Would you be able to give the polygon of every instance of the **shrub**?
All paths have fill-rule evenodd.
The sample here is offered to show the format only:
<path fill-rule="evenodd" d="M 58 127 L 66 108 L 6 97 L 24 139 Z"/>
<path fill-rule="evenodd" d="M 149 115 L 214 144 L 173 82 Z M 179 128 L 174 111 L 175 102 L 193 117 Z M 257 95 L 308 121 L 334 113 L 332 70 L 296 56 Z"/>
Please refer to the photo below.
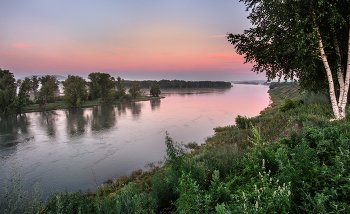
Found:
<path fill-rule="evenodd" d="M 252 119 L 253 118 L 248 118 L 244 116 L 238 115 L 235 119 L 236 126 L 240 129 L 247 129 L 251 127 Z"/>

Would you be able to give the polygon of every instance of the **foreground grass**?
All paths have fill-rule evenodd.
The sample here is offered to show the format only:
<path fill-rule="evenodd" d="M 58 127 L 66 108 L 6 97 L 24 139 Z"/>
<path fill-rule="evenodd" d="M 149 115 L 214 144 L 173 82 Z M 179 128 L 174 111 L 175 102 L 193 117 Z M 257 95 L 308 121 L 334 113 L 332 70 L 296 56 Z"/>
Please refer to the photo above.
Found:
<path fill-rule="evenodd" d="M 167 156 L 163 168 L 156 167 L 149 171 L 136 170 L 129 177 L 125 176 L 115 180 L 109 185 L 88 193 L 53 193 L 47 203 L 39 205 L 27 203 L 29 213 L 219 213 L 350 213 L 350 124 L 348 120 L 331 122 L 332 110 L 326 95 L 320 94 L 299 94 L 293 86 L 275 87 L 268 92 L 275 101 L 256 118 L 237 117 L 235 125 L 215 128 L 216 134 L 199 147 L 191 143 L 189 148 L 197 148 L 187 153 L 183 145 L 175 142 L 166 134 Z M 19 207 L 14 200 L 4 203 L 10 212 L 13 207 Z M 286 99 L 299 100 L 296 105 L 289 105 Z M 14 192 L 8 198 L 18 198 Z"/>

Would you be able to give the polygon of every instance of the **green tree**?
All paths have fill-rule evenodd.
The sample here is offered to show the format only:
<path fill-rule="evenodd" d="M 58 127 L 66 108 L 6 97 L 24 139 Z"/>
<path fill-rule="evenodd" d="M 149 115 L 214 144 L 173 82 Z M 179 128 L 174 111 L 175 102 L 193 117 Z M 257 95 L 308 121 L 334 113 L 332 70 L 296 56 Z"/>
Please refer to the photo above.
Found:
<path fill-rule="evenodd" d="M 100 97 L 101 92 L 101 88 L 99 84 L 99 71 L 98 73 L 94 72 L 96 73 L 90 73 L 88 76 L 89 81 L 90 79 L 89 86 L 89 92 L 92 99 L 92 100 L 96 100 Z M 97 100 L 96 102 L 97 105 Z"/>
<path fill-rule="evenodd" d="M 0 67 L 0 111 L 4 114 L 8 113 L 9 110 L 11 110 L 11 104 L 15 101 L 17 85 L 13 73 L 12 73 L 8 70 L 2 70 Z"/>
<path fill-rule="evenodd" d="M 141 95 L 141 86 L 139 81 L 133 81 L 129 90 L 129 92 L 132 96 L 133 99 L 137 98 L 136 97 Z"/>
<path fill-rule="evenodd" d="M 37 76 L 32 76 L 31 81 L 31 90 L 33 91 L 34 95 L 35 98 L 39 87 L 39 80 Z"/>
<path fill-rule="evenodd" d="M 115 80 L 113 76 L 112 78 L 109 74 L 105 73 L 99 73 L 99 84 L 101 87 L 101 97 L 103 101 L 104 102 L 108 101 L 107 100 L 111 95 L 111 90 L 114 89 L 115 85 Z"/>
<path fill-rule="evenodd" d="M 86 86 L 86 81 L 81 77 L 80 76 L 68 75 L 68 77 L 64 82 L 64 94 L 65 94 L 63 98 L 65 102 L 68 107 L 79 108 L 82 106 L 82 105 L 86 100 L 88 96 L 87 90 L 85 86 Z"/>
<path fill-rule="evenodd" d="M 245 55 L 245 63 L 255 63 L 252 71 L 259 72 L 265 72 L 270 80 L 275 78 L 284 76 L 285 79 L 299 78 L 301 83 L 307 88 L 308 84 L 313 87 L 323 87 L 327 82 L 334 115 L 337 119 L 341 119 L 345 118 L 345 109 L 347 102 L 347 97 L 349 88 L 350 68 L 350 9 L 350 0 L 339 1 L 323 0 L 325 1 L 313 0 L 306 0 L 302 1 L 294 0 L 278 1 L 270 0 L 265 1 L 249 0 L 242 0 L 251 12 L 248 18 L 254 26 L 242 34 L 229 34 L 228 39 L 235 47 L 238 54 Z M 335 95 L 335 87 L 339 88 L 340 94 L 338 101 Z M 334 74 L 337 78 L 337 84 L 334 83 Z"/>
<path fill-rule="evenodd" d="M 41 105 L 42 109 L 45 110 L 45 106 L 47 102 L 54 102 L 55 94 L 56 92 L 57 94 L 58 86 L 58 81 L 56 77 L 55 76 L 47 75 L 46 76 L 40 77 L 39 80 L 41 84 L 41 87 L 38 93 L 36 98 L 37 102 Z"/>
<path fill-rule="evenodd" d="M 22 81 L 23 80 L 18 80 L 17 83 L 19 86 L 18 99 L 18 103 L 17 107 L 19 112 L 22 112 L 24 107 L 28 105 L 30 103 L 29 94 L 30 90 L 31 92 L 31 88 L 32 80 L 27 77 Z"/>
<path fill-rule="evenodd" d="M 150 94 L 154 97 L 159 97 L 159 94 L 161 94 L 161 89 L 159 85 L 157 84 L 153 84 L 151 85 Z"/>

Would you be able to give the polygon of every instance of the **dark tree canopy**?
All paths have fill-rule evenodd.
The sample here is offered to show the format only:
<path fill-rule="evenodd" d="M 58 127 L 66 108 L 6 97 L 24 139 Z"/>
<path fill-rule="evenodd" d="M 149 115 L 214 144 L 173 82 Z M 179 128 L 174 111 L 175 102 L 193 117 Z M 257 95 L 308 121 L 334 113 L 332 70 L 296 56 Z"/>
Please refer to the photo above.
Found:
<path fill-rule="evenodd" d="M 254 27 L 244 31 L 244 34 L 229 34 L 228 39 L 235 47 L 237 53 L 245 56 L 245 63 L 254 63 L 253 72 L 265 72 L 269 80 L 276 78 L 292 79 L 298 78 L 302 88 L 309 90 L 321 90 L 327 87 L 329 91 L 334 114 L 336 118 L 345 118 L 345 105 L 344 101 L 347 96 L 349 87 L 350 56 L 349 49 L 349 45 L 350 0 L 337 1 L 325 0 L 321 1 L 317 0 L 268 0 L 264 1 L 250 0 L 240 0 L 245 3 L 247 10 L 251 11 L 248 17 Z M 336 89 L 340 90 L 339 100 L 337 101 L 334 94 Z"/>
<path fill-rule="evenodd" d="M 81 77 L 80 76 L 68 75 L 68 77 L 64 82 L 64 100 L 68 107 L 71 107 L 76 108 L 76 107 L 80 108 L 85 101 L 87 100 L 88 95 L 86 87 L 86 81 Z"/>
<path fill-rule="evenodd" d="M 157 84 L 153 84 L 151 85 L 150 94 L 154 97 L 159 97 L 159 96 L 161 93 L 161 89 L 159 85 Z"/>
<path fill-rule="evenodd" d="M 37 102 L 41 105 L 43 110 L 45 110 L 45 106 L 47 102 L 54 102 L 56 93 L 58 92 L 58 81 L 56 77 L 52 75 L 45 75 L 47 76 L 40 77 L 39 80 L 41 84 L 41 87 L 38 93 L 36 98 Z"/>
<path fill-rule="evenodd" d="M 137 98 L 136 97 L 141 95 L 141 86 L 139 81 L 133 81 L 129 90 L 129 92 L 132 96 L 133 99 Z"/>
<path fill-rule="evenodd" d="M 16 81 L 13 74 L 8 70 L 2 70 L 0 67 L 0 111 L 4 114 L 8 113 L 8 111 L 12 109 L 11 108 L 16 97 L 16 92 L 17 86 Z"/>

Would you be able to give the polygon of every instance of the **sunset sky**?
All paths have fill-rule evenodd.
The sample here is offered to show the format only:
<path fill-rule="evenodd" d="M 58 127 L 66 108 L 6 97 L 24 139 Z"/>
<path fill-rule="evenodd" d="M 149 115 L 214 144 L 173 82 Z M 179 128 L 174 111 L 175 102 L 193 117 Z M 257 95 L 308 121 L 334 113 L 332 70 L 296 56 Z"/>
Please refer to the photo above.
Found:
<path fill-rule="evenodd" d="M 91 72 L 103 72 L 126 79 L 134 80 L 153 79 L 218 80 L 230 81 L 239 80 L 266 79 L 264 74 L 257 75 L 251 71 L 252 64 L 243 64 L 243 57 L 236 54 L 234 48 L 224 36 L 228 33 L 242 33 L 251 26 L 247 18 L 248 14 L 243 3 L 236 0 L 12 0 L 0 2 L 0 68 L 10 70 L 18 78 L 31 75 L 56 74 L 66 76 L 70 74 L 86 77 Z"/>

